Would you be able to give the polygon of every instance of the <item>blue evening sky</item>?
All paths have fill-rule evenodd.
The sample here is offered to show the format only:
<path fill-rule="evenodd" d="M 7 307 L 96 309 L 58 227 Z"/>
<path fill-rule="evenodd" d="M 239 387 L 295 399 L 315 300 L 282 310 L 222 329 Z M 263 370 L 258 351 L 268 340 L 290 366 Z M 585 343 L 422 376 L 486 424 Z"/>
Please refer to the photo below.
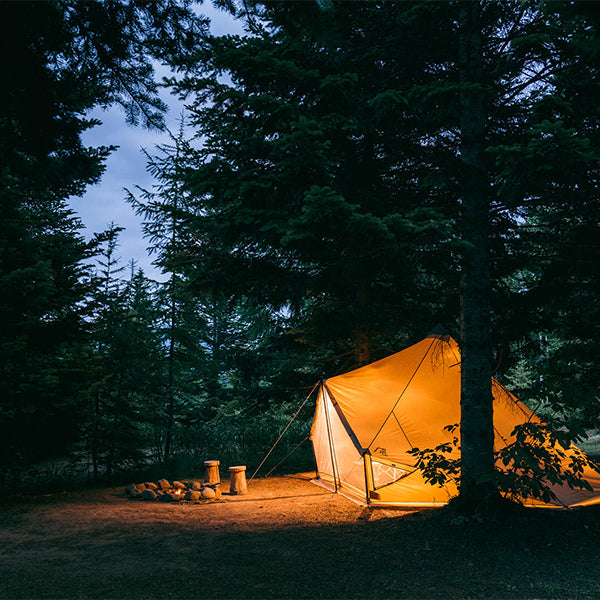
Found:
<path fill-rule="evenodd" d="M 145 130 L 141 126 L 133 127 L 127 125 L 121 107 L 114 107 L 106 111 L 98 109 L 91 114 L 102 121 L 102 125 L 96 127 L 84 134 L 84 143 L 90 146 L 115 145 L 119 148 L 109 157 L 104 175 L 99 183 L 88 188 L 84 196 L 70 199 L 70 206 L 83 221 L 85 239 L 90 239 L 94 233 L 105 230 L 112 221 L 126 229 L 120 234 L 118 253 L 121 257 L 121 265 L 126 266 L 132 258 L 150 278 L 161 280 L 161 273 L 151 264 L 156 255 L 148 256 L 147 243 L 142 234 L 141 220 L 125 200 L 125 187 L 133 192 L 136 184 L 147 189 L 152 187 L 153 179 L 146 171 L 146 160 L 141 151 L 142 147 L 152 155 L 156 145 L 169 142 L 169 134 Z M 242 24 L 223 11 L 217 11 L 208 1 L 199 6 L 198 12 L 210 18 L 213 34 L 243 33 Z M 184 105 L 163 89 L 160 96 L 170 106 L 166 118 L 167 127 L 176 134 Z M 157 69 L 158 77 L 168 73 Z"/>

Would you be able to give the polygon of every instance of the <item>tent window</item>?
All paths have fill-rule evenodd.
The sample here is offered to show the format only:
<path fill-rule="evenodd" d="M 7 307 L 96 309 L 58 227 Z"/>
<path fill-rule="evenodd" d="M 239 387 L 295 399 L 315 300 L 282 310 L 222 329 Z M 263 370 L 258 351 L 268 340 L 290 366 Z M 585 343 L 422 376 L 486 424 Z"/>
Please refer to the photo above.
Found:
<path fill-rule="evenodd" d="M 389 464 L 385 464 L 372 460 L 371 462 L 373 477 L 373 483 L 375 490 L 395 482 L 399 480 L 408 474 L 408 471 Z"/>

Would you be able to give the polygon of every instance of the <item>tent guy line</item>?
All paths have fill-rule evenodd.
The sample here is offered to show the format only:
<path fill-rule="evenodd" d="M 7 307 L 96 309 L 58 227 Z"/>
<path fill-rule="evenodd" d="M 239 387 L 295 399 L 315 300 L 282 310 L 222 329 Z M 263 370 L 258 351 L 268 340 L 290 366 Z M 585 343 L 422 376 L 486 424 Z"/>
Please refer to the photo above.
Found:
<path fill-rule="evenodd" d="M 248 483 L 252 481 L 260 469 L 283 437 L 304 406 L 317 388 L 321 382 L 317 382 L 313 387 L 301 405 L 293 416 L 277 439 L 256 469 L 250 478 Z"/>

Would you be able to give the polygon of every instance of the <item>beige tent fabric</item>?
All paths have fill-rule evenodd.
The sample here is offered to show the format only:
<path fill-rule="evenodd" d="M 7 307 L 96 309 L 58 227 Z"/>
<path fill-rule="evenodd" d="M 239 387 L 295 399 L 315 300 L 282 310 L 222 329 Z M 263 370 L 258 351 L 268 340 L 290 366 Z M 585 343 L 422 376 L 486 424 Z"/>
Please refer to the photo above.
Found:
<path fill-rule="evenodd" d="M 415 460 L 408 452 L 411 448 L 430 449 L 454 437 L 443 427 L 460 423 L 460 351 L 456 342 L 449 336 L 432 335 L 405 350 L 359 369 L 326 380 L 320 390 L 311 435 L 319 475 L 318 482 L 342 492 L 362 503 L 433 506 L 445 503 L 458 492 L 453 484 L 443 488 L 428 484 L 414 467 Z M 496 381 L 492 379 L 496 448 L 500 449 L 513 441 L 511 433 L 516 425 L 537 417 Z M 589 469 L 584 475 L 595 491 L 572 490 L 567 487 L 555 486 L 559 506 L 573 506 L 600 502 L 600 476 Z"/>
<path fill-rule="evenodd" d="M 333 485 L 339 487 L 338 483 L 343 482 L 344 493 L 361 498 L 366 498 L 366 489 L 364 463 L 362 455 L 353 443 L 325 391 L 321 391 L 318 398 L 316 410 L 317 414 L 311 434 L 313 438 L 321 439 L 324 443 L 313 446 L 321 478 Z"/>

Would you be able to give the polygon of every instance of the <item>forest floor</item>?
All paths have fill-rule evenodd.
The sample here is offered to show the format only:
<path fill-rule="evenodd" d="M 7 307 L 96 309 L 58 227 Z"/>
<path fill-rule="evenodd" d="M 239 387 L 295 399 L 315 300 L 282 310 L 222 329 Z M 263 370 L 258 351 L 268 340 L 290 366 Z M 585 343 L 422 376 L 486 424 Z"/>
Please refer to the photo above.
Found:
<path fill-rule="evenodd" d="M 0 506 L 0 598 L 103 598 L 135 599 L 166 598 L 216 599 L 221 598 L 537 598 L 600 598 L 600 510 L 596 507 L 574 511 L 525 509 L 502 521 L 453 523 L 445 510 L 410 512 L 388 509 L 366 509 L 310 483 L 310 473 L 254 480 L 245 496 L 224 495 L 220 501 L 194 504 L 130 501 L 119 487 L 3 500 Z"/>

